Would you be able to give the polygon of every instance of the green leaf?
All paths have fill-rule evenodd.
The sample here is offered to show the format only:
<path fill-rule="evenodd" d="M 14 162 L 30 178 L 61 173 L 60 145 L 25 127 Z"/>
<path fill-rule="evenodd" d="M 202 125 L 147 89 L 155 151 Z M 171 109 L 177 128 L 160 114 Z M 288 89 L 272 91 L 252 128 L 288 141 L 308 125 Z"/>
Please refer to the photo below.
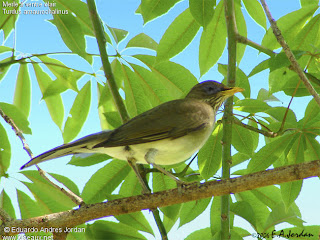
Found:
<path fill-rule="evenodd" d="M 226 30 L 226 26 L 224 12 L 224 8 L 223 1 L 220 1 L 215 10 L 215 13 L 213 18 L 206 29 L 202 33 L 200 41 L 199 53 L 199 57 L 200 75 L 204 75 L 212 66 L 216 64 L 223 52 L 226 44 L 226 39 L 227 35 Z"/>
<path fill-rule="evenodd" d="M 145 217 L 142 212 L 137 212 L 133 213 L 115 216 L 116 219 L 122 223 L 127 225 L 137 230 L 146 232 L 151 234 L 154 235 L 153 231 L 149 223 Z"/>
<path fill-rule="evenodd" d="M 37 206 L 38 204 L 41 209 L 45 209 L 46 213 L 58 212 L 68 210 L 75 207 L 75 203 L 73 203 L 71 199 L 64 194 L 58 189 L 54 187 L 43 178 L 39 174 L 37 171 L 32 171 L 22 171 L 21 173 L 30 180 L 33 182 L 31 183 L 27 182 L 23 182 L 26 187 L 30 190 L 37 201 Z"/>
<path fill-rule="evenodd" d="M 125 177 L 124 182 L 123 182 L 119 191 L 119 194 L 122 196 L 128 197 L 133 196 L 140 195 L 142 191 L 142 187 L 134 171 L 130 171 L 128 175 Z M 148 180 L 148 176 L 147 174 L 147 178 Z"/>
<path fill-rule="evenodd" d="M 37 204 L 37 202 L 33 200 L 25 193 L 17 189 L 17 198 L 18 200 L 21 217 L 24 219 L 41 216 L 47 213 L 47 212 L 44 206 L 39 204 Z"/>
<path fill-rule="evenodd" d="M 269 69 L 269 60 L 271 59 L 266 59 L 268 60 L 265 60 L 261 62 L 253 68 L 253 69 L 248 76 L 249 77 L 251 77 L 260 72 L 267 69 L 268 67 Z"/>
<path fill-rule="evenodd" d="M 291 65 L 291 64 L 285 52 L 281 52 L 281 53 L 275 55 L 270 58 L 269 63 L 270 72 L 271 72 L 275 70 L 283 67 L 287 67 Z M 293 53 L 296 59 L 297 60 L 306 53 L 305 51 L 301 51 L 295 50 L 297 51 L 293 51 Z"/>
<path fill-rule="evenodd" d="M 140 33 L 134 37 L 127 43 L 126 48 L 133 47 L 148 48 L 153 50 L 157 50 L 158 44 L 149 36 L 143 33 Z"/>
<path fill-rule="evenodd" d="M 72 165 L 82 167 L 91 166 L 107 160 L 110 159 L 111 159 L 111 157 L 105 154 L 101 154 L 97 153 L 98 154 L 77 154 L 73 155 L 71 159 L 68 163 L 70 165 Z"/>
<path fill-rule="evenodd" d="M 88 115 L 90 107 L 91 97 L 91 83 L 92 82 L 88 81 L 85 86 L 81 89 L 76 98 L 69 113 L 69 117 L 66 121 L 64 128 L 63 137 L 65 143 L 69 142 L 77 136 L 81 129 Z"/>
<path fill-rule="evenodd" d="M 186 48 L 196 35 L 200 27 L 200 26 L 195 20 L 192 16 L 189 9 L 187 9 L 177 17 L 170 25 L 162 37 L 159 44 L 157 51 L 157 61 L 159 62 L 170 59 L 179 53 Z"/>
<path fill-rule="evenodd" d="M 234 106 L 237 106 L 237 110 L 250 113 L 265 112 L 269 109 L 271 108 L 268 104 L 260 100 L 256 99 L 242 99 L 244 100 L 239 100 L 235 102 Z"/>
<path fill-rule="evenodd" d="M 318 6 L 310 5 L 308 6 L 292 12 L 282 17 L 278 20 L 277 19 L 277 24 L 285 40 L 286 39 L 293 39 L 297 36 L 296 35 L 304 25 L 310 18 L 314 13 L 317 10 Z M 269 28 L 262 41 L 262 45 L 265 47 L 273 50 L 279 48 L 280 46 L 275 37 L 273 33 L 271 28 Z"/>
<path fill-rule="evenodd" d="M 12 202 L 10 198 L 4 190 L 2 188 L 0 195 L 0 208 L 6 211 L 6 213 L 8 213 L 10 217 L 15 218 L 16 218 L 15 210 L 12 204 Z"/>
<path fill-rule="evenodd" d="M 276 101 L 280 102 L 280 100 L 276 97 L 273 95 L 269 93 L 269 91 L 263 88 L 261 88 L 258 93 L 257 99 L 265 102 Z"/>
<path fill-rule="evenodd" d="M 3 14 L 3 12 L 0 16 L 0 29 L 3 30 L 4 36 L 3 42 L 4 40 L 5 42 L 11 32 L 15 27 L 20 14 Z M 15 13 L 18 13 L 20 9 L 20 3 L 14 0 L 7 0 L 9 1 L 2 2 L 1 7 L 3 7 L 1 10 L 4 11 L 4 8 L 6 11 L 15 11 Z M 6 6 L 5 9 L 3 5 L 5 2 L 10 4 L 10 6 Z M 16 5 L 13 3 L 17 3 Z"/>
<path fill-rule="evenodd" d="M 199 171 L 202 177 L 207 180 L 208 179 L 212 177 L 219 170 L 221 166 L 222 148 L 221 140 L 222 138 L 222 126 L 220 123 L 215 129 L 212 134 L 201 149 L 200 150 L 198 154 L 198 161 Z"/>
<path fill-rule="evenodd" d="M 239 202 L 232 203 L 230 206 L 230 211 L 246 220 L 247 221 L 253 226 L 256 226 L 256 223 L 255 214 L 251 206 L 248 202 L 244 201 L 237 201 Z"/>
<path fill-rule="evenodd" d="M 49 174 L 55 179 L 59 182 L 63 184 L 65 186 L 75 194 L 78 196 L 80 196 L 80 193 L 78 187 L 73 181 L 66 177 L 58 174 L 52 173 L 47 173 Z"/>
<path fill-rule="evenodd" d="M 310 126 L 311 124 L 320 120 L 320 115 L 319 106 L 313 98 L 308 104 L 305 111 L 304 118 L 302 119 L 303 125 L 304 126 Z"/>
<path fill-rule="evenodd" d="M 139 75 L 128 67 L 124 65 L 123 66 L 123 71 L 125 76 L 124 81 L 125 100 L 126 106 L 130 116 L 133 117 L 148 110 L 152 108 L 152 104 L 145 94 L 145 92 L 143 86 L 144 84 Z"/>
<path fill-rule="evenodd" d="M 290 207 L 287 211 L 286 208 L 284 206 L 283 202 L 280 202 L 272 211 L 269 215 L 268 219 L 266 220 L 265 227 L 264 227 L 266 230 L 273 227 L 275 225 L 280 224 L 278 223 L 289 222 L 289 223 L 293 220 L 297 220 L 295 223 L 298 224 L 302 227 L 302 222 L 304 222 L 300 219 L 298 220 L 297 217 L 293 210 Z"/>
<path fill-rule="evenodd" d="M 52 3 L 54 7 L 50 7 L 51 10 L 59 9 L 60 10 L 67 10 L 69 14 L 73 13 L 76 15 L 76 19 L 79 23 L 82 28 L 85 35 L 95 36 L 92 24 L 87 5 L 86 3 L 79 0 L 75 0 L 61 1 L 58 2 L 54 0 L 48 0 L 48 2 Z"/>
<path fill-rule="evenodd" d="M 286 209 L 288 209 L 291 205 L 297 198 L 299 195 L 301 191 L 303 181 L 301 179 L 300 181 L 290 182 L 280 184 L 281 192 L 283 201 L 285 205 Z"/>
<path fill-rule="evenodd" d="M 200 200 L 183 203 L 180 213 L 180 222 L 179 227 L 193 220 L 198 216 L 206 209 L 209 204 L 211 200 L 211 198 L 206 198 L 208 199 L 202 199 Z"/>
<path fill-rule="evenodd" d="M 6 172 L 8 169 L 10 165 L 11 153 L 11 148 L 10 144 L 6 131 L 2 125 L 0 123 L 0 177 L 5 176 Z"/>
<path fill-rule="evenodd" d="M 318 14 L 312 18 L 303 28 L 296 36 L 295 38 L 290 40 L 289 42 L 292 47 L 292 49 L 301 49 L 301 50 L 313 52 L 315 50 L 314 48 L 315 46 L 319 46 L 320 26 L 320 14 Z"/>
<path fill-rule="evenodd" d="M 94 203 L 99 202 L 105 199 L 107 195 L 112 193 L 115 190 L 128 174 L 130 170 L 130 168 L 126 161 L 114 160 L 107 164 L 103 167 L 98 170 L 88 181 L 84 187 L 83 191 L 81 196 L 86 203 Z"/>
<path fill-rule="evenodd" d="M 265 204 L 258 200 L 258 198 L 251 192 L 253 191 L 246 191 L 244 192 L 243 192 L 235 194 L 236 199 L 239 201 L 244 201 L 248 203 L 251 207 L 254 213 L 255 218 L 255 220 L 256 218 L 254 227 L 256 231 L 262 231 L 263 233 L 263 226 L 269 214 L 269 210 L 267 206 Z"/>
<path fill-rule="evenodd" d="M 248 173 L 251 173 L 261 171 L 266 169 L 267 168 L 280 157 L 286 147 L 289 143 L 293 135 L 291 134 L 287 134 L 282 136 L 267 144 L 263 147 L 256 153 L 253 155 L 247 167 Z"/>
<path fill-rule="evenodd" d="M 64 91 L 69 88 L 77 92 L 79 91 L 77 85 L 77 81 L 81 77 L 82 77 L 84 73 L 82 72 L 75 71 L 71 70 L 64 64 L 60 61 L 49 57 L 44 55 L 42 56 L 38 56 L 38 57 L 48 68 L 57 78 L 57 79 L 48 86 L 44 94 L 43 93 L 43 98 L 60 93 Z"/>
<path fill-rule="evenodd" d="M 59 94 L 51 96 L 50 96 L 44 99 L 46 104 L 52 120 L 59 128 L 61 131 L 64 115 L 64 108 L 61 96 Z M 42 69 L 38 64 L 32 64 L 38 83 L 38 84 L 43 95 L 44 95 L 45 91 L 52 81 L 49 75 L 45 72 Z"/>
<path fill-rule="evenodd" d="M 320 143 L 315 139 L 315 135 L 311 134 L 304 134 L 305 138 L 305 153 L 304 158 L 305 156 L 305 161 L 312 161 L 316 159 L 320 159 Z"/>
<path fill-rule="evenodd" d="M 283 67 L 270 72 L 269 77 L 269 92 L 272 93 L 273 93 L 285 90 L 285 86 L 288 88 L 286 85 L 292 83 L 291 86 L 290 85 L 291 88 L 294 87 L 294 90 L 297 85 L 297 81 L 292 82 L 292 78 L 297 79 L 299 79 L 298 78 L 297 74 L 293 71 L 288 71 L 290 70 L 286 67 Z M 292 86 L 293 83 L 294 86 Z"/>
<path fill-rule="evenodd" d="M 6 74 L 10 68 L 10 67 L 14 65 L 15 64 L 11 64 L 12 59 L 13 58 L 9 57 L 7 58 L 6 58 L 0 61 L 0 81 L 2 80 L 5 75 L 6 77 Z"/>
<path fill-rule="evenodd" d="M 266 19 L 266 17 L 263 9 L 259 1 L 255 0 L 242 0 L 242 1 L 244 4 L 247 11 L 252 19 L 258 24 L 266 30 L 267 30 Z"/>
<path fill-rule="evenodd" d="M 107 26 L 107 27 L 112 35 L 114 39 L 117 44 L 121 42 L 128 34 L 128 31 L 121 29 L 114 28 Z"/>
<path fill-rule="evenodd" d="M 86 45 L 83 30 L 80 24 L 77 20 L 76 17 L 71 14 L 54 14 L 53 16 L 53 20 L 48 20 L 51 22 L 56 26 L 59 32 L 61 37 L 68 48 L 73 52 L 79 55 L 85 59 L 87 59 L 88 56 L 86 52 Z"/>
<path fill-rule="evenodd" d="M 142 0 L 140 5 L 137 11 L 138 14 L 139 12 L 142 16 L 145 24 L 153 19 L 158 17 L 164 14 L 178 2 L 182 0 L 164 0 L 160 1 L 156 0 Z"/>
<path fill-rule="evenodd" d="M 254 149 L 253 148 L 253 138 L 250 131 L 241 126 L 237 125 L 234 124 L 232 130 L 232 145 L 234 146 L 237 151 L 244 153 L 250 156 L 252 155 Z"/>
<path fill-rule="evenodd" d="M 214 14 L 214 7 L 216 4 L 216 0 L 190 0 L 189 3 L 189 5 L 190 11 L 194 19 L 205 29 L 212 19 Z"/>
<path fill-rule="evenodd" d="M 154 88 L 153 90 L 157 91 L 157 95 L 161 98 L 161 101 L 168 101 L 183 97 L 187 94 L 194 85 L 198 83 L 196 77 L 187 69 L 181 65 L 173 62 L 167 61 L 155 64 L 155 57 L 146 55 L 135 55 L 134 57 L 138 59 L 143 63 L 147 65 L 155 75 L 156 78 L 159 79 L 162 86 Z"/>
<path fill-rule="evenodd" d="M 110 239 L 114 240 L 133 239 L 131 240 L 138 239 L 147 239 L 142 235 L 135 229 L 130 226 L 127 225 L 122 223 L 118 223 L 107 221 L 99 220 L 97 221 L 96 221 L 92 224 L 88 224 L 87 226 L 88 232 L 92 233 L 94 237 L 94 239 Z M 93 239 L 92 236 L 88 236 L 86 230 L 86 234 L 88 238 L 89 239 Z"/>
<path fill-rule="evenodd" d="M 211 239 L 211 237 L 212 237 L 210 228 L 205 228 L 203 229 L 197 230 L 193 232 L 184 239 L 187 240 L 192 240 L 207 239 Z"/>
<path fill-rule="evenodd" d="M 31 134 L 31 130 L 29 127 L 29 123 L 25 115 L 14 105 L 6 103 L 0 102 L 0 109 L 2 109 L 5 114 L 11 119 L 13 120 L 16 125 L 23 133 L 27 134 Z"/>
<path fill-rule="evenodd" d="M 245 19 L 242 11 L 242 7 L 240 3 L 240 1 L 235 1 L 234 7 L 235 13 L 236 26 L 239 34 L 244 37 L 247 37 L 247 28 Z M 236 55 L 237 59 L 237 63 L 240 64 L 242 58 L 245 52 L 245 50 L 247 46 L 246 44 L 238 44 L 237 47 L 236 51 L 237 51 Z"/>
<path fill-rule="evenodd" d="M 290 109 L 288 109 L 284 107 L 274 107 L 265 111 L 265 113 L 269 114 L 271 116 L 279 122 L 282 122 L 287 111 L 286 119 L 285 122 L 290 124 L 293 125 L 297 126 L 297 119 L 295 113 Z"/>
<path fill-rule="evenodd" d="M 19 72 L 17 78 L 14 96 L 14 105 L 18 107 L 24 115 L 28 118 L 30 112 L 31 104 L 31 83 L 29 75 L 28 68 L 27 64 L 20 64 Z"/>

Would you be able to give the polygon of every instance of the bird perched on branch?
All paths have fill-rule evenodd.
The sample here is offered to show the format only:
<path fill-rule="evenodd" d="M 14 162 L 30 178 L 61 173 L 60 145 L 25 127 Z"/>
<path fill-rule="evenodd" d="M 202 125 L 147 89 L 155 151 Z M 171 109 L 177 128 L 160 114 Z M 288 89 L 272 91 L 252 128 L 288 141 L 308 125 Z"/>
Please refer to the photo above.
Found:
<path fill-rule="evenodd" d="M 159 165 L 170 165 L 182 162 L 186 160 L 203 146 L 213 131 L 215 123 L 216 112 L 223 102 L 229 97 L 238 92 L 242 92 L 244 89 L 237 87 L 228 87 L 215 81 L 205 81 L 194 86 L 190 91 L 185 98 L 166 102 L 147 111 L 133 118 L 126 123 L 113 130 L 104 131 L 92 134 L 75 141 L 59 146 L 41 154 L 32 159 L 21 167 L 21 169 L 52 159 L 68 155 L 82 153 L 102 153 L 121 160 L 126 160 L 135 172 L 145 192 L 149 191 L 138 170 L 136 164 L 150 164 L 176 181 L 182 183 L 173 174 L 168 172 Z"/>

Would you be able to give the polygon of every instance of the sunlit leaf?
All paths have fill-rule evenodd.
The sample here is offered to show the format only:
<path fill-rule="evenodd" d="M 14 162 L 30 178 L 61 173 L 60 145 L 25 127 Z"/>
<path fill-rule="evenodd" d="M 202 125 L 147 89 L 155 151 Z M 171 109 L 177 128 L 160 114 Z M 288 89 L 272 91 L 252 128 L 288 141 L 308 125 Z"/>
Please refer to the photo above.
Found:
<path fill-rule="evenodd" d="M 88 224 L 87 228 L 89 233 L 90 232 L 93 234 L 94 238 L 90 235 L 88 239 L 110 239 L 117 240 L 129 239 L 144 240 L 146 239 L 143 235 L 138 232 L 138 230 L 128 225 L 121 223 L 112 222 L 108 221 L 99 220 L 97 221 L 96 221 L 92 224 Z M 86 230 L 86 234 L 87 236 L 87 232 Z"/>
<path fill-rule="evenodd" d="M 280 157 L 286 147 L 289 143 L 289 141 L 292 137 L 292 134 L 288 134 L 282 136 L 267 144 L 263 147 L 256 153 L 252 156 L 252 158 L 249 163 L 247 169 L 249 174 L 250 173 L 264 170 L 267 168 Z"/>
<path fill-rule="evenodd" d="M 61 131 L 64 115 L 64 108 L 61 96 L 58 94 L 56 95 L 50 96 L 44 99 L 51 117 L 51 118 L 54 122 L 60 129 Z M 52 81 L 49 75 L 45 72 L 42 69 L 38 64 L 33 64 L 33 66 L 38 83 L 39 86 L 42 93 L 43 95 L 50 84 Z"/>
<path fill-rule="evenodd" d="M 61 37 L 68 48 L 73 52 L 79 55 L 85 59 L 87 59 L 88 55 L 86 53 L 86 45 L 84 35 L 82 28 L 80 24 L 76 19 L 76 17 L 71 14 L 54 14 L 53 16 L 53 20 L 48 20 L 51 22 L 56 26 L 59 32 Z"/>
<path fill-rule="evenodd" d="M 298 181 L 283 183 L 280 185 L 282 197 L 284 203 L 287 209 L 290 207 L 290 206 L 296 199 L 299 195 L 302 187 L 302 180 Z"/>
<path fill-rule="evenodd" d="M 206 142 L 205 144 L 200 150 L 198 154 L 198 161 L 199 171 L 201 175 L 204 179 L 208 179 L 212 177 L 217 172 L 221 165 L 222 149 L 221 138 L 222 140 L 222 125 L 218 125 L 220 126 L 217 126 L 212 134 Z"/>
<path fill-rule="evenodd" d="M 8 213 L 10 217 L 15 218 L 16 216 L 14 207 L 12 203 L 12 201 L 7 193 L 2 189 L 0 195 L 0 208 L 7 212 Z"/>
<path fill-rule="evenodd" d="M 28 68 L 27 64 L 20 64 L 20 66 L 18 74 L 15 88 L 14 99 L 14 105 L 18 107 L 24 115 L 28 118 L 31 106 L 31 83 L 29 75 Z"/>
<path fill-rule="evenodd" d="M 53 186 L 47 181 L 39 175 L 38 171 L 32 171 L 28 170 L 30 171 L 26 171 L 20 172 L 27 178 L 33 182 L 31 183 L 27 182 L 23 182 L 28 188 L 32 193 L 35 198 L 42 209 L 45 209 L 46 213 L 58 212 L 68 210 L 75 207 L 75 203 L 58 189 Z"/>
<path fill-rule="evenodd" d="M 191 221 L 201 214 L 207 207 L 211 200 L 211 198 L 206 198 L 208 199 L 203 199 L 195 201 L 187 202 L 183 204 L 181 209 L 180 216 L 180 225 L 178 226 L 181 226 Z"/>
<path fill-rule="evenodd" d="M 157 50 L 158 44 L 149 36 L 143 33 L 140 33 L 131 39 L 128 43 L 126 47 L 135 47 L 148 48 L 153 50 Z"/>
<path fill-rule="evenodd" d="M 136 12 L 139 13 L 143 16 L 144 24 L 145 24 L 153 19 L 158 17 L 164 14 L 178 2 L 182 0 L 164 0 L 160 1 L 156 0 L 142 0 L 138 10 L 140 10 Z"/>
<path fill-rule="evenodd" d="M 234 124 L 232 130 L 232 144 L 235 148 L 237 151 L 242 152 L 248 155 L 251 155 L 253 152 L 253 138 L 250 131 L 240 126 Z"/>
<path fill-rule="evenodd" d="M 88 81 L 85 86 L 81 89 L 76 98 L 69 113 L 69 117 L 66 121 L 64 128 L 63 135 L 64 142 L 66 143 L 70 141 L 76 137 L 80 131 L 88 115 L 90 107 L 91 97 L 91 83 L 92 82 Z"/>
<path fill-rule="evenodd" d="M 130 169 L 129 165 L 124 161 L 114 160 L 98 170 L 88 181 L 84 187 L 83 191 L 81 196 L 86 203 L 94 203 L 102 201 L 106 199 L 107 195 L 112 193 L 119 185 L 124 179 L 127 175 L 129 173 Z"/>
<path fill-rule="evenodd" d="M 200 26 L 195 20 L 192 16 L 189 9 L 187 9 L 177 17 L 171 24 L 167 29 L 160 41 L 157 51 L 157 61 L 161 62 L 162 61 L 167 60 L 173 57 L 186 48 L 193 39 L 198 31 Z"/>
<path fill-rule="evenodd" d="M 207 26 L 212 19 L 214 14 L 214 7 L 216 4 L 216 0 L 190 0 L 189 3 L 189 5 L 190 11 L 194 19 L 202 26 L 203 26 L 205 30 Z"/>
<path fill-rule="evenodd" d="M 224 50 L 226 43 L 226 38 L 227 36 L 223 1 L 220 1 L 215 10 L 215 13 L 213 18 L 206 29 L 203 32 L 201 36 L 199 51 L 199 60 L 200 72 L 201 76 L 207 72 L 220 58 Z"/>
<path fill-rule="evenodd" d="M 259 1 L 255 0 L 242 0 L 246 9 L 253 20 L 266 30 L 267 30 L 266 19 L 266 17 L 263 9 Z"/>
<path fill-rule="evenodd" d="M 243 99 L 235 102 L 234 106 L 238 108 L 236 109 L 245 112 L 251 113 L 264 112 L 271 108 L 268 104 L 260 100 L 256 99 Z"/>
<path fill-rule="evenodd" d="M 31 134 L 31 130 L 29 127 L 29 123 L 26 117 L 15 105 L 2 102 L 0 102 L 0 108 L 9 118 L 13 120 L 16 125 L 23 133 L 27 134 Z"/>
<path fill-rule="evenodd" d="M 285 40 L 286 39 L 292 39 L 296 37 L 296 33 L 300 31 L 300 30 L 303 26 L 310 18 L 316 10 L 317 10 L 318 6 L 310 5 L 303 8 L 301 8 L 286 15 L 277 20 L 277 24 Z M 271 26 L 267 31 L 267 32 L 262 41 L 263 46 L 273 50 L 279 48 L 280 46 L 275 37 L 272 31 Z"/>

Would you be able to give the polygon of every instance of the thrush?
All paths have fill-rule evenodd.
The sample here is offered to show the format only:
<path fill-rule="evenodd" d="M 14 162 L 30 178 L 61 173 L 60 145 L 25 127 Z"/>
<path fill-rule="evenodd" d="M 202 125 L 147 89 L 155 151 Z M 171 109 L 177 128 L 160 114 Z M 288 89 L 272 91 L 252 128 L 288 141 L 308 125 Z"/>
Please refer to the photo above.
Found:
<path fill-rule="evenodd" d="M 136 164 L 151 164 L 160 171 L 177 181 L 182 182 L 172 174 L 158 165 L 170 165 L 182 162 L 188 159 L 203 146 L 213 131 L 216 119 L 216 113 L 219 108 L 226 99 L 238 92 L 242 92 L 244 89 L 237 87 L 228 87 L 216 81 L 205 81 L 194 86 L 186 96 L 185 98 L 166 102 L 147 111 L 133 118 L 116 129 L 99 132 L 84 137 L 70 143 L 64 144 L 41 154 L 35 157 L 21 167 L 21 169 L 49 160 L 72 154 L 87 153 L 102 153 L 121 160 L 126 160 L 135 172 L 143 188 L 144 192 L 149 192 L 140 174 Z"/>

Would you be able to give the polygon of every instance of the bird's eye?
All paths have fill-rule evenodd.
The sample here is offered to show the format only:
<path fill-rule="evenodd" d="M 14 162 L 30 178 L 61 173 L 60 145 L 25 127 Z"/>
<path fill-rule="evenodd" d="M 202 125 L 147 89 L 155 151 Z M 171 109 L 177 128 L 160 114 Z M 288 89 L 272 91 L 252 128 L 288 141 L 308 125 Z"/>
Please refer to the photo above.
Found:
<path fill-rule="evenodd" d="M 206 86 L 208 87 L 205 87 L 205 90 L 208 95 L 211 95 L 217 93 L 219 90 L 219 88 L 210 86 Z"/>

